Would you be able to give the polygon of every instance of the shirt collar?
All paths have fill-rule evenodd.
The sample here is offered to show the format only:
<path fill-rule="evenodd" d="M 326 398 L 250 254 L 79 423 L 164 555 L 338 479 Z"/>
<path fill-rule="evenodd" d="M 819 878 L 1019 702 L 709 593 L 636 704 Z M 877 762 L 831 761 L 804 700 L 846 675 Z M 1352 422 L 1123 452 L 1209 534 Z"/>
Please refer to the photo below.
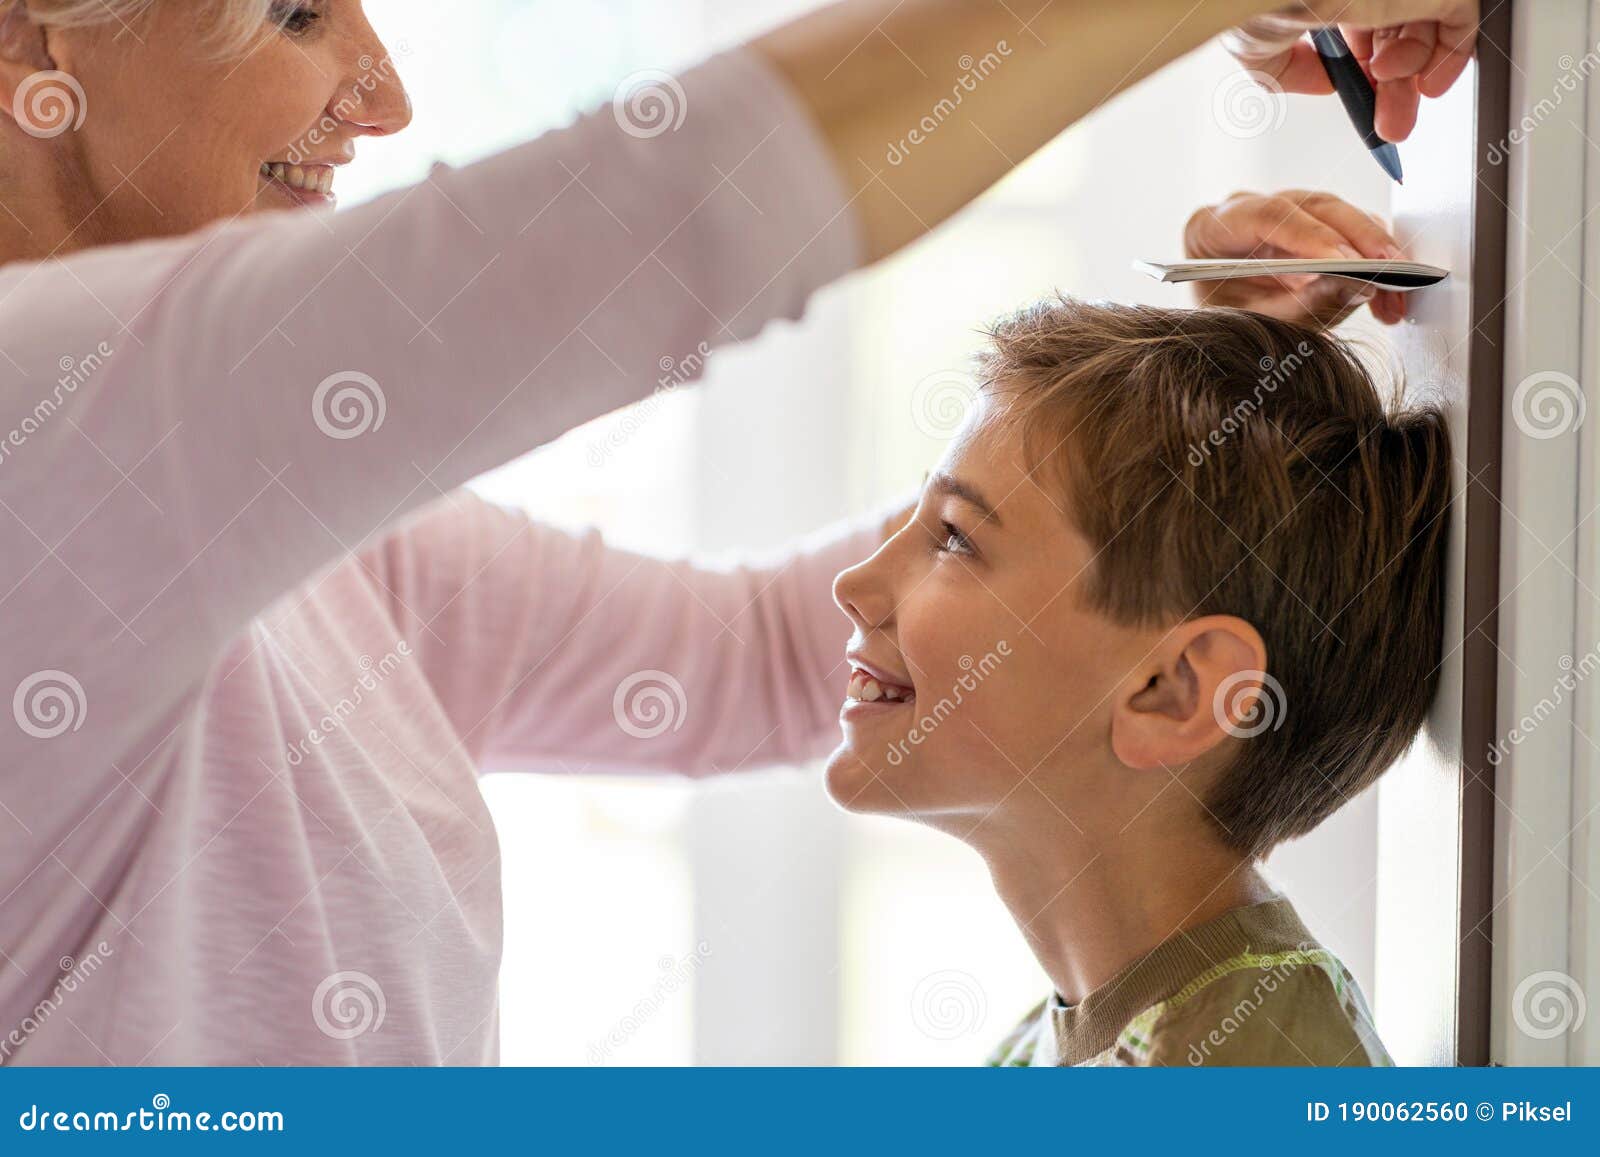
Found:
<path fill-rule="evenodd" d="M 1044 1015 L 1055 1044 L 1058 1065 L 1079 1065 L 1113 1048 L 1124 1027 L 1141 1012 L 1171 997 L 1211 967 L 1243 953 L 1267 953 L 1309 948 L 1315 943 L 1286 898 L 1279 897 L 1237 908 L 1194 927 L 1177 932 L 1094 990 L 1077 1005 L 1066 1005 L 1056 993 L 1046 1003 Z"/>

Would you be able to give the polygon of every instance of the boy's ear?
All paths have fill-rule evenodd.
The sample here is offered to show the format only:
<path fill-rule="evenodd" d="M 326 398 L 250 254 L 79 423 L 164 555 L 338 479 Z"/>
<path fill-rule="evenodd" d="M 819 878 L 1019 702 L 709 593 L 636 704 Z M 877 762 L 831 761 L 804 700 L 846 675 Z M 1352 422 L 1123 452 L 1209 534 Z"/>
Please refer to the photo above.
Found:
<path fill-rule="evenodd" d="M 1265 715 L 1281 722 L 1281 694 L 1266 671 L 1267 655 L 1264 640 L 1251 624 L 1237 616 L 1215 615 L 1187 621 L 1172 630 L 1119 690 L 1112 712 L 1112 749 L 1121 763 L 1134 769 L 1177 768 L 1204 755 L 1230 737 L 1258 733 Z"/>
<path fill-rule="evenodd" d="M 15 118 L 14 106 L 18 88 L 31 76 L 41 71 L 54 70 L 57 66 L 49 51 L 44 28 L 34 20 L 27 0 L 0 0 L 0 115 Z"/>

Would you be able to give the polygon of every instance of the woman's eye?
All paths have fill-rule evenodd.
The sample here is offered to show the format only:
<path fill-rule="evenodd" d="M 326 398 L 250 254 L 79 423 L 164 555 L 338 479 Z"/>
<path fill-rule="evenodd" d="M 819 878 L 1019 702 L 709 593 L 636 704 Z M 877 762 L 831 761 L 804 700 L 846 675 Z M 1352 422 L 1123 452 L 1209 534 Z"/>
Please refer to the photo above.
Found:
<path fill-rule="evenodd" d="M 945 537 L 939 548 L 942 553 L 971 555 L 975 552 L 970 541 L 961 531 L 948 521 L 942 521 L 941 526 Z"/>
<path fill-rule="evenodd" d="M 273 19 L 283 31 L 292 35 L 303 35 L 311 30 L 312 26 L 321 18 L 321 13 L 315 6 L 307 4 L 281 4 L 273 8 Z"/>

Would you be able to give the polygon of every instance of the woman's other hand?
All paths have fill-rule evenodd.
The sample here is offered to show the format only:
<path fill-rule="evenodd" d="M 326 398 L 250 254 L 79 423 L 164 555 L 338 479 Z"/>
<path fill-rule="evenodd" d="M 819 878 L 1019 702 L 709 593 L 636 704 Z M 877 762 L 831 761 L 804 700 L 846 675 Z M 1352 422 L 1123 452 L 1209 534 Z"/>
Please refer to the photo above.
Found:
<path fill-rule="evenodd" d="M 1184 249 L 1189 259 L 1299 258 L 1404 259 L 1402 251 L 1382 220 L 1329 193 L 1289 189 L 1272 195 L 1238 192 L 1219 204 L 1202 207 L 1191 216 L 1184 229 Z M 1193 283 L 1200 304 L 1241 308 L 1330 329 L 1362 304 L 1369 303 L 1375 318 L 1392 325 L 1405 317 L 1405 295 L 1349 279 L 1318 275 L 1290 275 Z"/>
<path fill-rule="evenodd" d="M 1415 126 L 1421 98 L 1442 96 L 1461 75 L 1475 51 L 1479 10 L 1478 0 L 1306 0 L 1302 4 L 1271 15 L 1258 17 L 1223 35 L 1222 43 L 1244 68 L 1284 93 L 1329 94 L 1333 90 L 1316 52 L 1304 34 L 1310 28 L 1337 22 L 1374 86 L 1376 96 L 1375 129 L 1386 141 L 1403 141 Z"/>

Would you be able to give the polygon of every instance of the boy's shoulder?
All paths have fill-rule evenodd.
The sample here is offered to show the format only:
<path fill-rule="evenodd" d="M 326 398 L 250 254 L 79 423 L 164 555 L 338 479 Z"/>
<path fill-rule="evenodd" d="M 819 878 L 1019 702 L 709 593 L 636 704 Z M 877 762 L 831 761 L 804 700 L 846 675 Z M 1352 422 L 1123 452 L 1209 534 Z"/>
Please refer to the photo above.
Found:
<path fill-rule="evenodd" d="M 1040 1004 L 1001 1043 L 988 1060 L 995 1065 L 1368 1066 L 1392 1064 L 1378 1037 L 1360 989 L 1340 959 L 1312 939 L 1282 898 L 1238 910 L 1168 940 L 1074 1007 L 1066 1006 L 1053 996 Z"/>

